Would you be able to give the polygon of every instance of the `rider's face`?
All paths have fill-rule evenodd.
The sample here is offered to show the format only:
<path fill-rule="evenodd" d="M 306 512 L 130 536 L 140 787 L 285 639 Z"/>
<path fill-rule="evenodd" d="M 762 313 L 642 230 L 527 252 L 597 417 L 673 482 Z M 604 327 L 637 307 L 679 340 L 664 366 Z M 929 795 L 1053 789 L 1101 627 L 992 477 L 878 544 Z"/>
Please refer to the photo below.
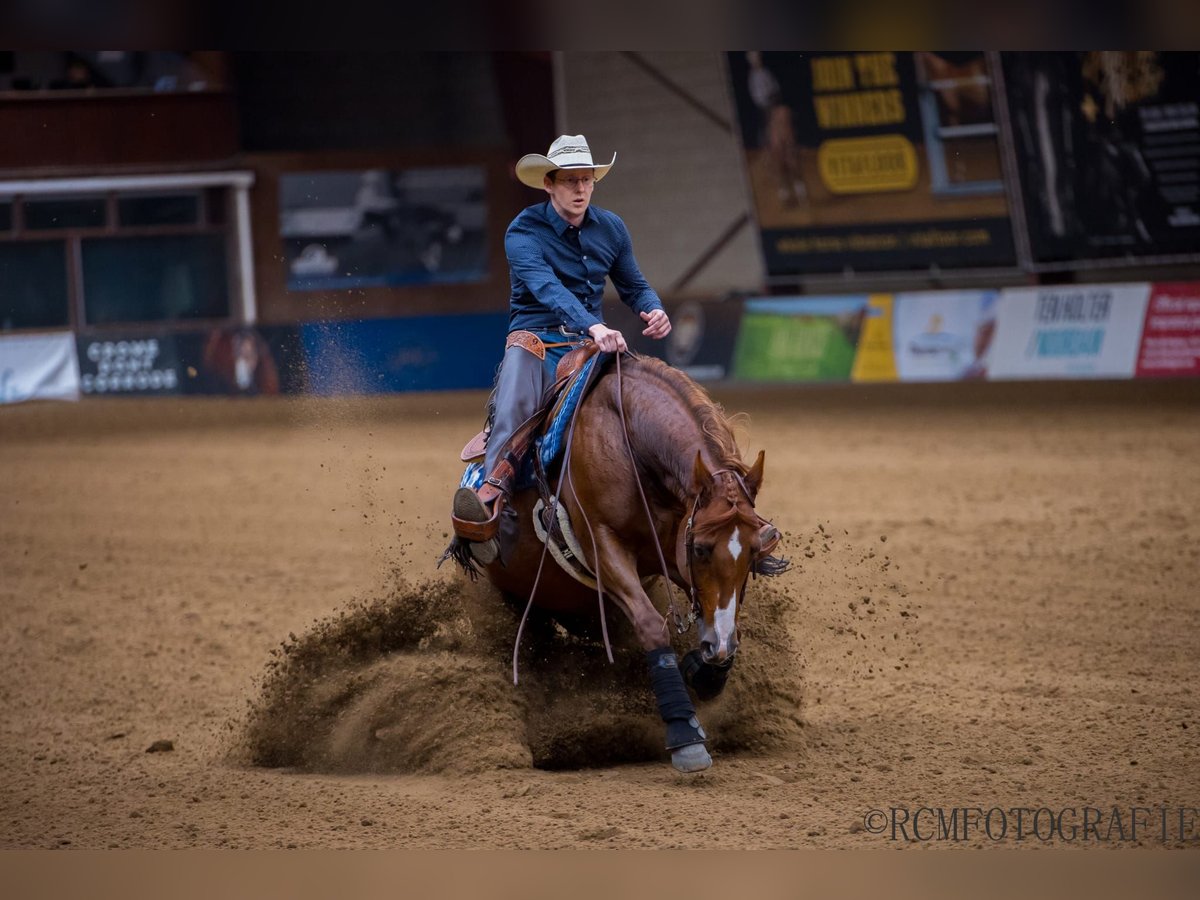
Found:
<path fill-rule="evenodd" d="M 564 218 L 576 225 L 582 217 L 590 202 L 594 185 L 593 169 L 572 169 L 570 170 L 558 170 L 552 182 L 548 175 L 543 184 L 554 207 Z"/>

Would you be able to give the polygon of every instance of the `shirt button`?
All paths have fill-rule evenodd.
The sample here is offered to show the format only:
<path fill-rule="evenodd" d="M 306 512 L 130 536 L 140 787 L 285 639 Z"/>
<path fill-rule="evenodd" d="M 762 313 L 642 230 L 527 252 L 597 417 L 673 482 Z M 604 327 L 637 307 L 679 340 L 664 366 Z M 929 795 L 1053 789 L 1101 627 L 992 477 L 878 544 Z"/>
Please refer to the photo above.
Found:
<path fill-rule="evenodd" d="M 587 260 L 588 258 L 585 254 L 582 258 L 583 260 Z"/>

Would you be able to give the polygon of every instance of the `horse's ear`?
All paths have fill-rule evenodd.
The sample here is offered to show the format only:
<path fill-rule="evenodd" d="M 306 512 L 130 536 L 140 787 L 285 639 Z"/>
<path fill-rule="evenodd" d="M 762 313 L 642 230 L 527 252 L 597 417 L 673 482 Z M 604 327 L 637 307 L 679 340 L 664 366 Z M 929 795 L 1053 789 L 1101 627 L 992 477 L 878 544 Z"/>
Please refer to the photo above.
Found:
<path fill-rule="evenodd" d="M 750 468 L 743 480 L 752 500 L 755 498 L 761 486 L 764 472 L 765 450 L 761 450 L 755 462 Z"/>
<path fill-rule="evenodd" d="M 702 495 L 706 493 L 712 486 L 712 474 L 704 462 L 700 451 L 698 451 L 696 457 L 693 469 L 693 488 L 696 493 Z"/>

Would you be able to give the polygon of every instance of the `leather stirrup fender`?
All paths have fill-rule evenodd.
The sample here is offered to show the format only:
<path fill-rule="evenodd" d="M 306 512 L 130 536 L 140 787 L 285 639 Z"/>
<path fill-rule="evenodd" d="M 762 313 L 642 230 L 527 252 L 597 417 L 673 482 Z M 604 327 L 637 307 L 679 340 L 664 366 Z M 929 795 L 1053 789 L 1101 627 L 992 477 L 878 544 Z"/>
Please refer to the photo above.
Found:
<path fill-rule="evenodd" d="M 531 332 L 522 330 L 510 332 L 505 343 L 505 351 L 515 346 L 519 347 L 531 353 L 541 360 L 545 359 L 545 348 L 540 338 Z"/>
<path fill-rule="evenodd" d="M 483 484 L 476 491 L 479 498 L 485 503 L 490 503 L 510 492 L 515 475 L 515 469 L 510 460 L 506 458 L 498 462 Z"/>

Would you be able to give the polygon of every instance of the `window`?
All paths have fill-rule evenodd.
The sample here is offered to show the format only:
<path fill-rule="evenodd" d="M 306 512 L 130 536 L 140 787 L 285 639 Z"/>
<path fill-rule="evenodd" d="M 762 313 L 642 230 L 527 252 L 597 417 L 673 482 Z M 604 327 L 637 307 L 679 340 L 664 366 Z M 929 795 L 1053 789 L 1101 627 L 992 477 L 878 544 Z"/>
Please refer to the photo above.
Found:
<path fill-rule="evenodd" d="M 187 175 L 117 177 L 28 183 L 29 194 L 21 194 L 22 182 L 5 183 L 11 194 L 0 197 L 0 330 L 121 325 L 227 319 L 236 313 L 236 293 L 233 268 L 237 259 L 230 233 L 238 226 L 229 215 L 232 188 L 246 183 L 239 174 L 215 183 L 207 172 Z"/>
<path fill-rule="evenodd" d="M 0 246 L 0 332 L 21 328 L 50 328 L 67 326 L 69 318 L 67 273 L 65 254 L 66 244 L 61 241 L 1 241 Z"/>
<path fill-rule="evenodd" d="M 106 226 L 106 206 L 104 196 L 89 197 L 34 199 L 26 200 L 24 204 L 24 227 L 31 231 L 102 228 Z"/>
<path fill-rule="evenodd" d="M 125 196 L 118 199 L 118 222 L 121 227 L 185 225 L 198 225 L 200 212 L 200 202 L 198 193 L 185 194 Z"/>
<path fill-rule="evenodd" d="M 82 278 L 84 287 L 85 317 L 88 324 L 101 324 L 228 317 L 230 309 L 224 235 L 181 235 L 126 238 L 97 238 L 82 240 Z"/>
<path fill-rule="evenodd" d="M 0 51 L 0 91 L 70 91 L 91 93 L 114 90 L 131 91 L 193 91 L 222 89 L 226 86 L 227 55 L 222 51 L 98 51 L 94 50 L 54 51 Z"/>

